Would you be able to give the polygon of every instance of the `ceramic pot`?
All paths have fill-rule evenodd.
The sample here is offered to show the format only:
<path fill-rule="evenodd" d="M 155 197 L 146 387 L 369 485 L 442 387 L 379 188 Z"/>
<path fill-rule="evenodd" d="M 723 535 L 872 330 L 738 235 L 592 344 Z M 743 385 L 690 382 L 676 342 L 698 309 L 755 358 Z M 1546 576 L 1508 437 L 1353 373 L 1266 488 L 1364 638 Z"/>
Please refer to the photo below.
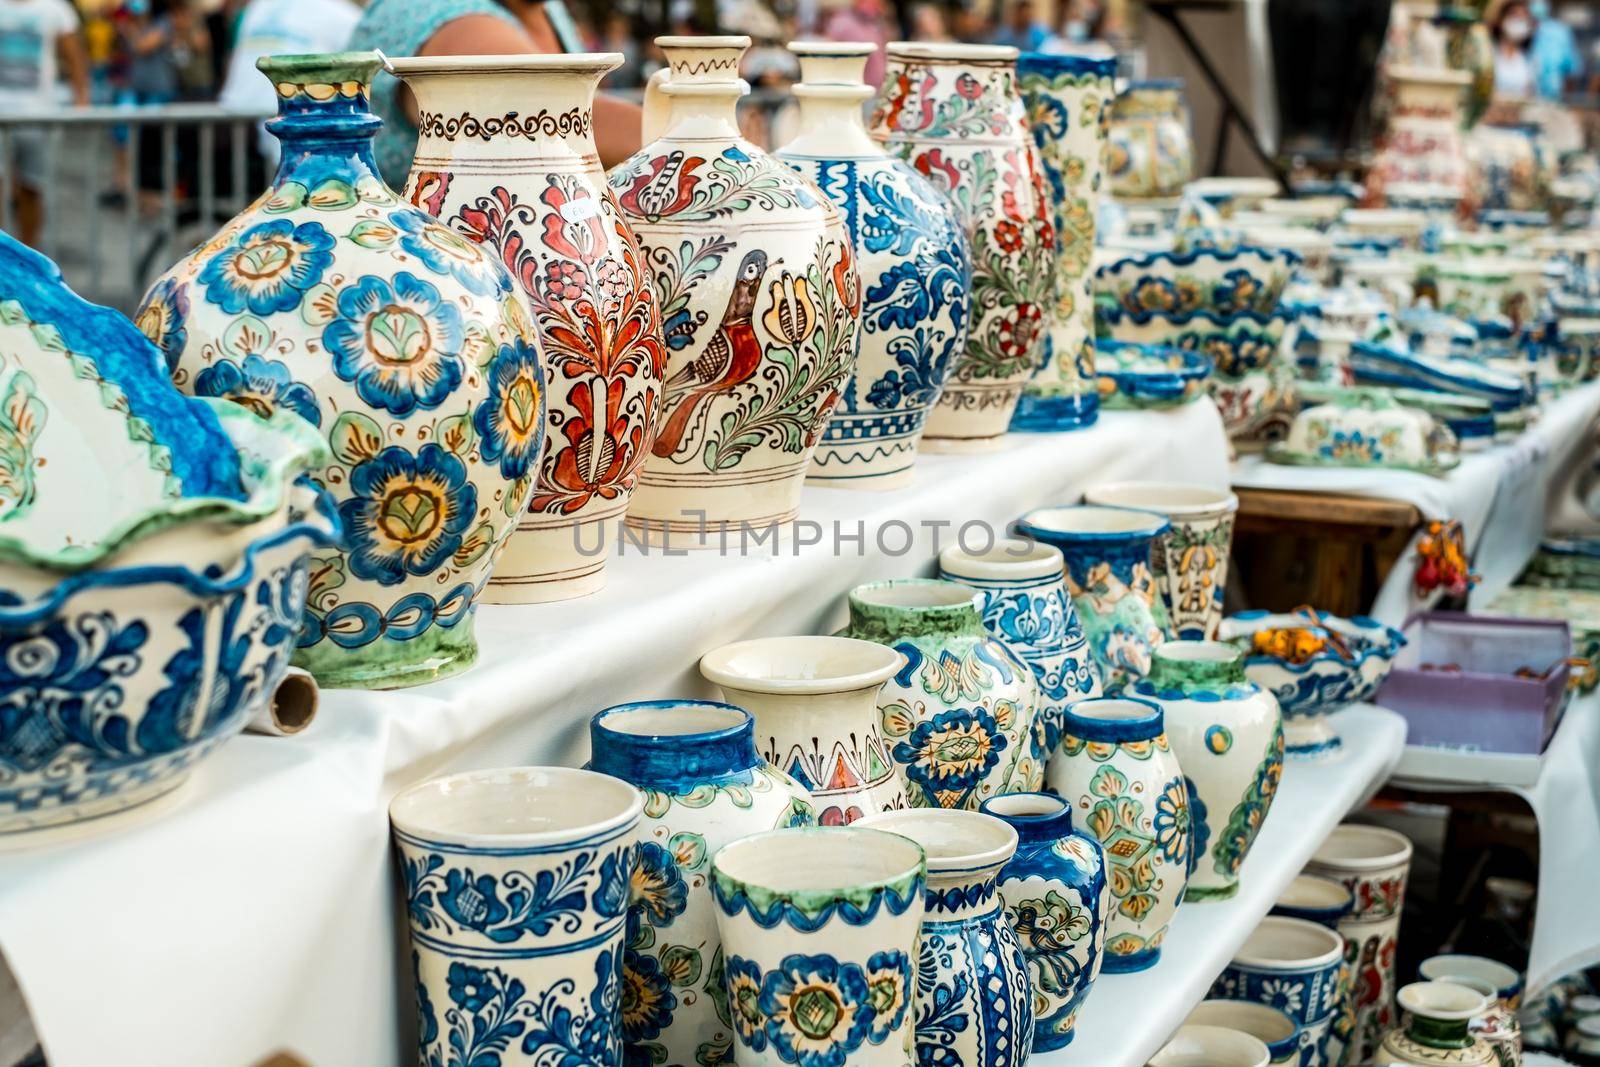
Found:
<path fill-rule="evenodd" d="M 1485 1008 L 1491 998 L 1470 988 L 1442 981 L 1417 982 L 1402 988 L 1398 995 L 1400 1004 L 1409 1017 L 1405 1027 L 1393 1029 L 1386 1034 L 1377 1053 L 1386 1063 L 1409 1065 L 1461 1064 L 1470 1067 L 1495 1067 L 1497 1060 L 1494 1052 L 1487 1043 L 1470 1032 L 1471 1023 Z"/>
<path fill-rule="evenodd" d="M 1356 1020 L 1351 1046 L 1353 1062 L 1364 1062 L 1377 1048 L 1383 1034 L 1397 1023 L 1394 1006 L 1397 941 L 1412 850 L 1411 842 L 1400 833 L 1377 827 L 1348 824 L 1337 827 L 1307 865 L 1308 872 L 1336 879 L 1351 891 L 1356 904 L 1349 916 L 1338 925 L 1345 942 Z"/>
<path fill-rule="evenodd" d="M 267 125 L 283 144 L 282 162 L 268 192 L 152 286 L 136 319 L 165 352 L 179 388 L 198 395 L 225 397 L 261 413 L 291 410 L 322 430 L 335 458 L 315 476 L 336 495 L 344 528 L 339 551 L 315 558 L 295 663 L 311 671 L 323 687 L 390 688 L 418 684 L 465 668 L 475 660 L 474 603 L 527 501 L 543 435 L 544 390 L 536 337 L 514 294 L 512 278 L 494 257 L 402 200 L 378 176 L 370 142 L 381 122 L 369 110 L 367 85 L 383 60 L 374 52 L 267 57 L 257 64 L 277 88 L 280 115 Z"/>
<path fill-rule="evenodd" d="M 1337 1067 L 1337 1061 L 1328 1053 L 1329 1034 L 1339 1010 L 1339 977 L 1345 948 L 1340 934 L 1304 920 L 1270 916 L 1261 920 L 1212 987 L 1211 996 L 1244 1000 L 1268 1005 L 1286 1013 L 1299 1026 L 1300 1067 Z"/>
<path fill-rule="evenodd" d="M 1101 686 L 1089 652 L 1087 638 L 1063 583 L 1063 560 L 1058 548 L 1025 540 L 1005 540 L 982 552 L 970 552 L 957 545 L 940 554 L 940 577 L 977 589 L 982 594 L 984 626 L 1031 667 L 1039 691 L 1030 746 L 1031 758 L 1041 773 L 1059 743 L 1066 706 L 1075 700 L 1101 695 Z"/>
<path fill-rule="evenodd" d="M 1047 189 L 1054 232 L 1054 299 L 1050 306 L 1046 352 L 1026 386 L 1011 424 L 1014 430 L 1064 431 L 1093 424 L 1098 414 L 1093 318 L 1092 259 L 1116 63 L 1114 58 L 1025 53 L 1017 60 L 1018 81 Z"/>
<path fill-rule="evenodd" d="M 862 289 L 861 327 L 854 372 L 821 436 L 807 478 L 811 483 L 841 488 L 890 489 L 909 483 L 924 426 L 966 344 L 971 260 L 965 232 L 950 203 L 912 167 L 870 139 L 863 123 L 862 102 L 873 95 L 861 77 L 874 45 L 809 42 L 789 45 L 799 59 L 803 80 L 792 89 L 799 103 L 799 132 L 776 156 L 819 187 L 840 211 L 851 240 Z"/>
<path fill-rule="evenodd" d="M 1031 671 L 1015 654 L 985 631 L 980 612 L 981 594 L 954 583 L 923 579 L 870 582 L 852 590 L 848 596 L 849 623 L 842 635 L 891 647 L 905 657 L 905 664 L 882 688 L 878 700 L 881 725 L 891 756 L 905 780 L 908 801 L 914 806 L 976 809 L 984 800 L 1012 789 L 1018 780 L 1037 781 L 1044 769 L 1028 766 L 1037 692 Z"/>
<path fill-rule="evenodd" d="M 1214 1026 L 1247 1034 L 1261 1041 L 1267 1050 L 1270 1063 L 1277 1064 L 1299 1062 L 1298 1028 L 1294 1020 L 1281 1010 L 1268 1005 L 1244 1000 L 1206 999 L 1195 1007 L 1185 1020 L 1185 1026 Z"/>
<path fill-rule="evenodd" d="M 836 827 L 766 832 L 725 846 L 712 860 L 717 922 L 725 953 L 724 991 L 737 1042 L 734 1059 L 743 1067 L 813 1064 L 822 1067 L 901 1067 L 912 1059 L 914 1025 L 915 971 L 926 881 L 922 848 L 910 839 L 878 830 Z"/>
<path fill-rule="evenodd" d="M 1044 1052 L 1064 1048 L 1073 1038 L 1076 1018 L 1101 970 L 1110 900 L 1105 853 L 1097 839 L 1073 826 L 1071 806 L 1060 797 L 1042 793 L 1016 793 L 987 800 L 981 810 L 1008 823 L 1019 834 L 1017 853 L 1000 872 L 999 890 L 1026 957 L 1031 981 L 1035 1024 L 1032 1041 L 1033 1051 Z"/>
<path fill-rule="evenodd" d="M 1387 71 L 1394 83 L 1394 109 L 1378 149 L 1372 173 L 1373 184 L 1378 189 L 1397 184 L 1423 184 L 1447 186 L 1463 197 L 1468 191 L 1468 167 L 1465 143 L 1462 133 L 1463 90 L 1472 78 L 1464 71 L 1413 66 L 1390 66 Z"/>
<path fill-rule="evenodd" d="M 700 661 L 700 673 L 756 717 L 756 748 L 767 761 L 787 772 L 811 793 L 821 825 L 846 825 L 866 815 L 907 807 L 905 788 L 879 726 L 878 693 L 905 661 L 898 651 L 875 643 L 837 637 L 799 636 L 757 639 L 730 644 L 707 653 Z"/>
<path fill-rule="evenodd" d="M 623 1038 L 629 1057 L 662 1063 L 691 1064 L 707 1058 L 723 1062 L 731 1056 L 732 1032 L 718 1004 L 723 961 L 709 885 L 710 859 L 724 844 L 760 831 L 816 824 L 811 797 L 799 783 L 770 765 L 756 750 L 753 717 L 742 708 L 709 702 L 653 701 L 615 706 L 596 714 L 590 723 L 591 769 L 625 781 L 642 791 L 645 799 L 634 870 L 628 945 L 625 955 L 621 1007 Z"/>
<path fill-rule="evenodd" d="M 917 1061 L 1021 1067 L 1029 1058 L 1035 1019 L 1029 974 L 1020 944 L 996 887 L 1002 868 L 1015 855 L 1019 835 L 1003 821 L 976 812 L 935 809 L 915 809 L 870 816 L 861 825 L 901 835 L 921 845 L 926 855 L 927 882 L 917 956 L 915 1001 Z"/>
<path fill-rule="evenodd" d="M 1296 876 L 1280 894 L 1270 910 L 1270 914 L 1302 919 L 1336 930 L 1339 923 L 1349 915 L 1354 907 L 1354 895 L 1344 884 L 1332 878 L 1318 875 L 1301 874 Z"/>
<path fill-rule="evenodd" d="M 1284 746 L 1281 717 L 1275 697 L 1245 677 L 1242 654 L 1231 645 L 1206 641 L 1173 641 L 1157 647 L 1150 676 L 1134 684 L 1128 691 L 1162 708 L 1170 746 L 1183 772 L 1188 791 L 1194 835 L 1186 900 L 1228 899 L 1238 892 L 1239 871 L 1274 800 L 1283 771 Z"/>
<path fill-rule="evenodd" d="M 512 1063 L 556 1062 L 564 1058 L 605 1067 L 622 1067 L 624 1056 L 621 1023 L 624 947 L 635 846 L 643 799 L 637 789 L 615 778 L 582 770 L 533 767 L 464 772 L 415 785 L 396 796 L 388 811 L 399 856 L 411 936 L 411 963 L 415 979 L 421 1064 L 496 1059 L 516 1048 Z"/>
<path fill-rule="evenodd" d="M 1444 982 L 1468 989 L 1483 997 L 1484 1009 L 1472 1019 L 1469 1025 L 1469 1033 L 1489 1047 L 1494 1056 L 1492 1063 L 1497 1067 L 1521 1064 L 1523 1044 L 1521 1027 L 1515 1012 L 1507 1010 L 1499 1001 L 1495 987 L 1489 982 L 1463 975 L 1448 975 L 1441 978 L 1427 979 L 1434 982 Z"/>
<path fill-rule="evenodd" d="M 1522 1061 L 1523 1037 L 1517 1013 L 1522 1004 L 1523 976 L 1509 966 L 1488 958 L 1468 955 L 1447 954 L 1429 958 L 1418 967 L 1419 978 L 1432 981 L 1444 981 L 1466 986 L 1488 996 L 1489 1006 L 1472 1022 L 1472 1032 L 1486 1042 L 1495 1054 L 1498 1067 L 1520 1067 Z"/>
<path fill-rule="evenodd" d="M 1065 564 L 1065 582 L 1084 627 L 1104 688 L 1112 693 L 1149 672 L 1154 649 L 1171 634 L 1168 617 L 1151 565 L 1155 542 L 1169 532 L 1170 524 L 1163 516 L 1149 511 L 1096 506 L 1047 507 L 1030 512 L 1017 522 L 1018 533 L 1061 549 Z"/>
<path fill-rule="evenodd" d="M 668 353 L 664 401 L 658 430 L 628 509 L 627 521 L 654 541 L 684 548 L 708 547 L 745 528 L 783 527 L 794 520 L 811 456 L 854 365 L 862 295 L 849 236 L 838 213 L 817 187 L 738 134 L 734 108 L 749 86 L 735 72 L 749 37 L 674 38 L 657 39 L 672 72 L 652 96 L 666 98 L 666 132 L 613 170 L 609 180 L 626 220 L 639 238 L 660 304 Z"/>
<path fill-rule="evenodd" d="M 1139 971 L 1155 966 L 1170 921 L 1185 893 L 1193 837 L 1192 814 L 1182 772 L 1165 733 L 1163 709 L 1148 701 L 1129 698 L 1101 698 L 1076 702 L 1068 708 L 1061 750 L 1047 772 L 1047 788 L 1066 799 L 1083 825 L 1105 848 L 1112 899 L 1107 921 L 1104 969 L 1112 973 Z"/>
<path fill-rule="evenodd" d="M 1149 510 L 1167 516 L 1171 527 L 1155 544 L 1152 560 L 1165 601 L 1172 630 L 1178 639 L 1214 640 L 1221 621 L 1237 499 L 1232 492 L 1188 484 L 1145 482 L 1122 482 L 1093 487 L 1084 494 L 1088 504 Z"/>
<path fill-rule="evenodd" d="M 1148 1061 L 1148 1067 L 1266 1067 L 1271 1061 L 1268 1047 L 1257 1038 L 1243 1032 L 1219 1026 L 1186 1024 Z"/>
<path fill-rule="evenodd" d="M 927 423 L 922 449 L 937 451 L 979 451 L 997 448 L 1010 423 L 1023 387 L 1046 353 L 1046 312 L 1052 300 L 1053 231 L 1047 199 L 1015 79 L 1016 50 L 1009 47 L 898 42 L 887 46 L 887 71 L 869 125 L 873 138 L 911 165 L 950 200 L 971 244 L 972 282 L 968 340 Z"/>
<path fill-rule="evenodd" d="M 411 202 L 494 254 L 516 279 L 539 336 L 547 395 L 543 453 L 524 475 L 535 482 L 533 494 L 484 592 L 485 600 L 498 603 L 540 602 L 586 595 L 603 587 L 607 534 L 614 538 L 655 431 L 666 357 L 656 296 L 639 247 L 605 182 L 591 130 L 594 87 L 623 57 L 615 54 L 594 55 L 398 58 L 391 65 L 415 95 L 420 113 L 418 146 L 405 193 Z M 534 433 L 525 382 L 493 381 L 495 411 L 510 437 Z"/>
<path fill-rule="evenodd" d="M 1117 198 L 1140 199 L 1177 197 L 1191 178 L 1193 169 L 1193 149 L 1189 126 L 1189 116 L 1181 79 L 1133 81 L 1112 102 L 1106 161 L 1110 190 Z"/>

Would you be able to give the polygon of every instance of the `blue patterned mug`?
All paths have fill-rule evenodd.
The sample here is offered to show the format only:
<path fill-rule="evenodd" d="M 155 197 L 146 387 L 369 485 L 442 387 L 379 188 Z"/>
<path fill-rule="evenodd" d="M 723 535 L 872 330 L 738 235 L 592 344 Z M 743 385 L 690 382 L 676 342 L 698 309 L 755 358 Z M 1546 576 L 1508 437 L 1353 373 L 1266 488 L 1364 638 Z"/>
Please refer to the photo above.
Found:
<path fill-rule="evenodd" d="M 1344 958 L 1344 940 L 1338 932 L 1305 920 L 1269 915 L 1259 923 L 1211 988 L 1211 996 L 1262 1003 L 1284 1012 L 1298 1025 L 1300 1033 L 1300 1067 L 1331 1067 L 1335 1061 L 1328 1054 L 1328 1038 L 1341 1007 L 1342 988 L 1340 974 Z"/>

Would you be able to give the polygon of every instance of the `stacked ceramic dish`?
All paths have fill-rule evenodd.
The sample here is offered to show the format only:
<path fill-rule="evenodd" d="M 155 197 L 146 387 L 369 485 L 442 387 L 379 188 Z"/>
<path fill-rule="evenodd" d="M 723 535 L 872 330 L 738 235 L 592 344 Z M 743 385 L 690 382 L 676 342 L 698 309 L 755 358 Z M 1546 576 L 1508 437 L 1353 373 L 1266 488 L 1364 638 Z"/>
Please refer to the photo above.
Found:
<path fill-rule="evenodd" d="M 53 263 L 0 235 L 0 834 L 58 825 L 126 809 L 167 792 L 267 704 L 289 664 L 306 595 L 309 549 L 329 543 L 338 526 L 324 493 L 296 477 L 327 456 L 314 430 L 290 412 L 263 419 L 232 403 L 185 398 L 170 384 L 160 352 L 118 313 L 86 303 L 64 287 Z"/>
<path fill-rule="evenodd" d="M 1426 411 L 1403 405 L 1384 390 L 1364 389 L 1321 390 L 1326 399 L 1301 411 L 1293 420 L 1286 439 L 1268 444 L 1268 457 L 1275 463 L 1296 465 L 1391 468 L 1439 475 L 1459 463 L 1459 443 L 1451 429 Z M 1494 426 L 1490 418 L 1490 437 Z"/>
<path fill-rule="evenodd" d="M 1125 257 L 1103 265 L 1096 273 L 1096 325 L 1101 336 L 1138 344 L 1174 346 L 1206 354 L 1215 366 L 1209 388 L 1221 411 L 1230 436 L 1237 440 L 1252 436 L 1280 407 L 1288 391 L 1288 367 L 1277 355 L 1293 341 L 1288 337 L 1299 309 L 1280 306 L 1282 294 L 1300 257 L 1290 250 L 1239 245 L 1225 249 L 1207 248 Z"/>

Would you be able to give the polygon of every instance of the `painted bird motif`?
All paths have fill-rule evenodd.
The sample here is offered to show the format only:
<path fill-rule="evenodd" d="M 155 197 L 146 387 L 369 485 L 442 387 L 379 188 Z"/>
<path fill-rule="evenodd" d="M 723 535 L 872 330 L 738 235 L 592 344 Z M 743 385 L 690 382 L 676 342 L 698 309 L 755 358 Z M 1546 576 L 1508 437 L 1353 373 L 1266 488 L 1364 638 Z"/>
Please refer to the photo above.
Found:
<path fill-rule="evenodd" d="M 758 248 L 747 253 L 740 262 L 736 281 L 719 325 L 701 353 L 664 383 L 664 391 L 669 399 L 665 420 L 651 451 L 658 457 L 669 457 L 679 450 L 697 410 L 707 398 L 737 386 L 753 377 L 760 364 L 762 351 L 753 326 L 753 315 L 760 283 L 768 264 L 768 255 Z"/>

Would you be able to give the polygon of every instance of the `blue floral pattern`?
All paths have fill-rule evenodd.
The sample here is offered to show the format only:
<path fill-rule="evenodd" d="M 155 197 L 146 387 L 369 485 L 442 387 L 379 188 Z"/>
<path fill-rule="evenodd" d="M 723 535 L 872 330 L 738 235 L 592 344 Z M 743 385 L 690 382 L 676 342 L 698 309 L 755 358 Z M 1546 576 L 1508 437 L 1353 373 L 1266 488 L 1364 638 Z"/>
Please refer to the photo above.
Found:
<path fill-rule="evenodd" d="M 444 301 L 437 286 L 402 270 L 389 279 L 368 274 L 338 293 L 339 317 L 326 326 L 321 340 L 333 358 L 333 369 L 340 379 L 353 383 L 360 398 L 368 404 L 402 417 L 419 408 L 432 409 L 444 402 L 460 386 L 464 371 L 462 355 L 464 331 L 459 310 Z"/>
<path fill-rule="evenodd" d="M 846 1067 L 853 1052 L 866 1044 L 881 1045 L 893 1035 L 905 1018 L 912 989 L 911 961 L 904 952 L 893 950 L 873 954 L 866 967 L 825 954 L 789 954 L 773 970 L 764 973 L 756 963 L 735 955 L 727 960 L 726 989 L 738 1041 L 753 1052 L 764 1052 L 769 1046 L 783 1062 L 802 1067 Z"/>
<path fill-rule="evenodd" d="M 969 795 L 982 779 L 996 767 L 1009 744 L 991 713 L 981 706 L 953 708 L 916 724 L 905 739 L 895 744 L 892 753 L 908 777 L 930 797 L 945 793 L 960 796 Z"/>
<path fill-rule="evenodd" d="M 169 371 L 174 370 L 187 342 L 186 321 L 190 312 L 187 288 L 176 279 L 168 277 L 161 280 L 148 292 L 134 319 L 142 333 L 153 341 L 162 352 Z"/>
<path fill-rule="evenodd" d="M 531 875 L 516 871 L 499 876 L 452 865 L 438 852 L 420 852 L 402 858 L 402 874 L 413 928 L 438 935 L 476 934 L 494 944 L 513 944 L 523 939 L 575 934 L 594 922 L 620 919 L 626 905 L 626 873 L 617 853 L 590 849 L 575 852 L 571 857 Z"/>
<path fill-rule="evenodd" d="M 471 292 L 481 296 L 503 296 L 511 291 L 511 279 L 505 271 L 498 270 L 494 261 L 483 256 L 477 248 L 454 230 L 436 221 L 424 213 L 412 211 L 400 211 L 389 214 L 389 222 L 400 231 L 399 243 L 404 250 L 417 257 L 434 273 L 451 275 Z"/>
<path fill-rule="evenodd" d="M 477 493 L 460 458 L 432 441 L 414 455 L 400 446 L 389 446 L 351 471 L 352 497 L 340 503 L 350 567 L 357 576 L 387 585 L 401 584 L 408 575 L 423 576 L 432 572 L 457 550 L 477 508 Z"/>
<path fill-rule="evenodd" d="M 195 395 L 229 399 L 265 417 L 280 408 L 292 411 L 313 425 L 320 427 L 322 416 L 318 398 L 310 387 L 294 380 L 287 364 L 250 353 L 238 363 L 222 357 L 201 371 L 195 378 Z"/>
<path fill-rule="evenodd" d="M 289 219 L 274 219 L 247 228 L 203 266 L 196 282 L 206 292 L 206 299 L 231 315 L 248 311 L 259 316 L 298 308 L 308 290 L 317 285 L 332 262 L 335 239 L 320 222 L 308 221 L 297 225 Z"/>
<path fill-rule="evenodd" d="M 482 440 L 480 451 L 485 461 L 498 462 L 502 475 L 509 479 L 520 479 L 528 473 L 539 456 L 544 441 L 545 398 L 539 352 L 534 344 L 518 339 L 501 347 L 491 362 L 487 372 L 489 396 L 474 412 L 474 426 Z"/>

